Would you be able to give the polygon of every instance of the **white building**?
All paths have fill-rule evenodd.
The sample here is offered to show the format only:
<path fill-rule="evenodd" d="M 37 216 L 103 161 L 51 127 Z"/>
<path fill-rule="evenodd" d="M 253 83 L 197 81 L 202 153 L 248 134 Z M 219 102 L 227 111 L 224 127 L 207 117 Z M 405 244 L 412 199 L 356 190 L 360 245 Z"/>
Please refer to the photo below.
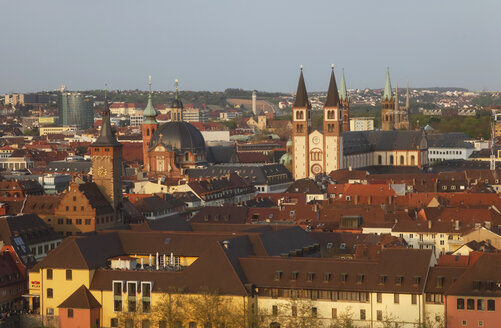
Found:
<path fill-rule="evenodd" d="M 354 118 L 350 118 L 350 131 L 369 131 L 374 130 L 374 118 L 370 117 L 356 117 Z"/>
<path fill-rule="evenodd" d="M 463 133 L 430 133 L 426 136 L 428 143 L 428 159 L 430 163 L 438 162 L 446 160 L 456 160 L 458 159 L 467 160 L 475 150 L 474 146 L 467 135 Z"/>

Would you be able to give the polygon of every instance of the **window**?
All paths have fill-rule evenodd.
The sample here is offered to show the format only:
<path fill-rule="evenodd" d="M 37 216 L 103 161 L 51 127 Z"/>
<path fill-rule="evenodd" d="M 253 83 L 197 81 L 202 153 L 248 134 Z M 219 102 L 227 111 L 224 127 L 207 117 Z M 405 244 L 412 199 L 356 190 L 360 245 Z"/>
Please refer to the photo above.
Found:
<path fill-rule="evenodd" d="M 47 298 L 53 298 L 53 289 L 51 288 L 47 288 Z"/>
<path fill-rule="evenodd" d="M 47 309 L 46 311 L 48 316 L 50 316 L 54 314 L 54 309 L 52 308 L 47 308 Z"/>
<path fill-rule="evenodd" d="M 275 280 L 278 280 L 276 281 L 280 280 L 282 273 L 282 271 L 276 271 L 275 274 Z"/>
<path fill-rule="evenodd" d="M 272 314 L 275 316 L 279 315 L 278 314 L 278 309 L 277 305 L 273 305 L 272 308 Z"/>
<path fill-rule="evenodd" d="M 376 296 L 377 300 L 377 303 L 382 303 L 382 293 L 378 293 L 376 294 L 377 298 Z"/>
<path fill-rule="evenodd" d="M 307 278 L 307 280 L 311 282 L 313 279 L 315 274 L 313 272 L 309 272 Z"/>
<path fill-rule="evenodd" d="M 74 316 L 74 311 L 73 309 L 69 309 L 67 310 L 68 318 L 73 318 Z"/>
<path fill-rule="evenodd" d="M 64 224 L 64 219 L 58 219 L 57 222 L 59 224 Z"/>
<path fill-rule="evenodd" d="M 318 311 L 317 307 L 312 307 L 312 317 L 316 318 L 317 317 Z"/>
<path fill-rule="evenodd" d="M 417 304 L 417 296 L 416 294 L 412 294 L 411 297 L 411 304 L 413 304 L 413 305 Z"/>
<path fill-rule="evenodd" d="M 151 285 L 152 284 L 143 282 L 141 285 L 142 297 L 142 312 L 145 313 L 150 313 L 151 311 Z"/>
<path fill-rule="evenodd" d="M 361 309 L 360 312 L 360 320 L 366 320 L 366 311 L 365 309 Z"/>
<path fill-rule="evenodd" d="M 141 327 L 144 328 L 150 328 L 150 321 L 147 319 L 143 319 L 142 322 Z"/>
<path fill-rule="evenodd" d="M 125 328 L 134 328 L 134 324 L 133 320 L 134 319 L 128 318 L 126 319 L 125 320 Z"/>
<path fill-rule="evenodd" d="M 382 156 L 380 155 L 378 155 L 378 165 L 382 165 Z"/>
<path fill-rule="evenodd" d="M 485 300 L 483 299 L 477 299 L 477 310 L 480 311 L 485 311 Z"/>
<path fill-rule="evenodd" d="M 379 284 L 384 284 L 386 280 L 386 277 L 388 276 L 384 275 L 380 275 L 379 278 Z"/>
<path fill-rule="evenodd" d="M 382 310 L 377 310 L 377 319 L 378 321 L 382 321 L 383 317 Z"/>
<path fill-rule="evenodd" d="M 462 326 L 467 326 L 467 320 L 462 320 Z"/>
<path fill-rule="evenodd" d="M 487 310 L 490 311 L 495 311 L 495 300 L 493 300 L 491 299 L 487 301 Z"/>
<path fill-rule="evenodd" d="M 292 306 L 291 309 L 291 315 L 294 317 L 298 316 L 297 315 L 297 306 Z"/>
<path fill-rule="evenodd" d="M 47 269 L 46 276 L 47 280 L 52 280 L 53 278 L 53 270 L 51 269 Z"/>
<path fill-rule="evenodd" d="M 458 298 L 457 301 L 457 309 L 460 310 L 464 310 L 464 299 L 462 298 Z"/>
<path fill-rule="evenodd" d="M 399 294 L 395 293 L 394 296 L 394 302 L 395 304 L 399 304 Z"/>
<path fill-rule="evenodd" d="M 390 155 L 390 165 L 393 165 L 394 163 L 394 159 L 393 155 Z"/>
<path fill-rule="evenodd" d="M 77 225 L 81 225 L 82 223 L 82 219 L 76 219 L 76 223 Z"/>
<path fill-rule="evenodd" d="M 332 308 L 332 318 L 335 319 L 337 318 L 337 308 Z"/>
<path fill-rule="evenodd" d="M 404 156 L 401 155 L 400 158 L 400 165 L 404 165 Z"/>
<path fill-rule="evenodd" d="M 482 320 L 480 320 L 479 319 L 478 324 L 479 327 L 483 327 L 484 325 Z"/>
<path fill-rule="evenodd" d="M 71 226 L 72 222 L 72 219 L 66 219 L 66 224 L 70 224 Z"/>
<path fill-rule="evenodd" d="M 197 323 L 195 322 L 189 322 L 189 326 L 187 327 L 192 328 L 197 328 Z"/>
<path fill-rule="evenodd" d="M 298 272 L 296 271 L 292 272 L 291 273 L 291 280 L 297 280 L 298 274 Z"/>
<path fill-rule="evenodd" d="M 475 308 L 475 303 L 474 299 L 467 299 L 467 310 L 474 310 Z"/>
<path fill-rule="evenodd" d="M 90 225 L 91 223 L 91 219 L 85 219 L 85 225 Z"/>
<path fill-rule="evenodd" d="M 110 324 L 110 325 L 112 328 L 117 327 L 118 327 L 118 318 L 112 318 Z"/>
<path fill-rule="evenodd" d="M 72 270 L 66 270 L 66 280 L 72 280 Z"/>

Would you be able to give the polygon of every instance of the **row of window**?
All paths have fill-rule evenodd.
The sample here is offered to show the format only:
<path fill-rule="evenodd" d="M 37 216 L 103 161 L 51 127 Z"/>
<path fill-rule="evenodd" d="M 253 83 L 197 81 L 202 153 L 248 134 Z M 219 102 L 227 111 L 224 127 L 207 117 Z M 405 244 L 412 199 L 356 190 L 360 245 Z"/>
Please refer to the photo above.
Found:
<path fill-rule="evenodd" d="M 450 150 L 446 151 L 441 151 L 431 150 L 430 149 L 429 154 L 447 155 L 462 155 L 463 153 L 463 151 L 454 151 Z"/>
<path fill-rule="evenodd" d="M 53 280 L 53 269 L 47 269 L 46 272 L 46 279 L 49 280 Z M 66 270 L 65 272 L 66 280 L 71 281 L 72 279 L 72 270 Z M 51 290 L 51 296 L 52 294 L 52 288 L 47 288 Z M 46 293 L 49 294 L 49 293 L 50 292 Z"/>
<path fill-rule="evenodd" d="M 405 165 L 405 157 L 402 155 L 401 155 L 399 160 L 399 164 L 401 165 Z M 410 158 L 410 165 L 415 165 L 415 157 L 413 154 Z M 382 156 L 380 155 L 378 155 L 378 165 L 382 165 L 383 163 Z M 390 163 L 388 164 L 393 165 L 394 163 L 394 156 L 392 155 L 390 155 L 389 160 Z"/>
<path fill-rule="evenodd" d="M 366 314 L 366 309 L 360 309 L 359 312 L 359 320 L 365 320 L 367 319 Z M 376 318 L 379 322 L 383 320 L 383 311 L 381 310 L 377 310 L 376 313 Z M 318 308 L 316 307 L 312 307 L 311 310 L 311 317 L 316 318 L 318 317 Z M 296 317 L 297 317 L 298 311 L 297 306 L 291 306 L 291 316 Z M 331 315 L 332 319 L 336 319 L 338 317 L 338 313 L 337 308 L 332 308 L 331 311 Z M 278 306 L 273 304 L 272 309 L 272 315 L 274 316 L 278 316 Z"/>
<path fill-rule="evenodd" d="M 33 247 L 32 246 L 31 251 L 34 256 L 40 255 L 47 254 L 48 251 L 53 249 L 61 243 L 59 242 L 56 243 L 52 243 L 41 246 L 43 245 L 41 245 L 37 247 Z"/>
<path fill-rule="evenodd" d="M 475 299 L 471 298 L 467 298 L 466 301 L 466 310 L 470 310 L 485 311 L 485 310 L 490 311 L 495 311 L 495 300 L 491 299 L 486 300 L 484 299 L 476 299 L 476 302 L 475 301 Z M 457 301 L 457 309 L 460 310 L 464 310 L 465 308 L 465 299 L 463 298 L 458 298 Z M 487 308 L 486 307 L 486 302 L 487 304 Z M 476 308 L 475 306 L 475 302 L 476 304 Z"/>
<path fill-rule="evenodd" d="M 97 217 L 95 218 L 96 224 L 102 224 L 114 221 L 112 216 L 106 216 L 104 217 Z M 57 224 L 60 225 L 66 224 L 68 225 L 72 225 L 73 223 L 73 219 L 68 218 L 64 219 L 63 218 L 59 218 L 58 220 L 57 218 Z M 76 225 L 80 225 L 84 224 L 87 225 L 91 225 L 91 219 L 74 219 L 74 224 Z"/>

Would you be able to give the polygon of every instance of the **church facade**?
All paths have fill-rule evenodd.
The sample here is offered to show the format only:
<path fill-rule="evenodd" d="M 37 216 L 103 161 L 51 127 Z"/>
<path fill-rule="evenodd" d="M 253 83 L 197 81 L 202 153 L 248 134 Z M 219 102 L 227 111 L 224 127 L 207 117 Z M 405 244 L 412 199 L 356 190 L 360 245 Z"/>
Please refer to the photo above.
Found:
<path fill-rule="evenodd" d="M 189 123 L 183 121 L 183 105 L 180 99 L 176 80 L 176 89 L 175 98 L 172 103 L 171 108 L 171 121 L 160 125 L 156 120 L 157 112 L 153 105 L 150 92 L 147 106 L 143 113 L 144 120 L 142 126 L 144 169 L 150 176 L 154 176 L 178 179 L 184 177 L 185 169 L 194 168 L 201 164 L 206 163 L 205 148 L 205 141 L 200 131 L 195 127 Z"/>
<path fill-rule="evenodd" d="M 378 165 L 383 166 L 410 166 L 421 167 L 428 164 L 426 137 L 422 131 L 416 131 L 396 130 L 395 117 L 407 119 L 407 124 L 399 124 L 399 128 L 408 128 L 408 115 L 395 112 L 395 98 L 392 93 L 388 75 L 382 102 L 383 131 L 348 131 L 347 124 L 342 121 L 349 119 L 349 101 L 343 72 L 340 91 L 338 91 L 334 72 L 332 68 L 327 96 L 323 110 L 323 131 L 312 130 L 311 123 L 311 105 L 308 99 L 303 73 L 301 69 L 295 101 L 292 110 L 292 155 L 293 159 L 292 170 L 295 179 L 312 178 L 321 173 L 327 174 L 332 171 L 344 168 L 355 168 Z"/>

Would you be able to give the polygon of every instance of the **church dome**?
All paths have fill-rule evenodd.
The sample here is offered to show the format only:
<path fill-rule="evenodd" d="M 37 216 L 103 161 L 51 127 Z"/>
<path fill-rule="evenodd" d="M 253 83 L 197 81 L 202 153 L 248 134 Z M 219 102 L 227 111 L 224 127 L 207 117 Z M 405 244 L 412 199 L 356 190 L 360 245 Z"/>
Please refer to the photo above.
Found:
<path fill-rule="evenodd" d="M 195 127 L 189 123 L 180 121 L 168 122 L 161 125 L 153 135 L 150 142 L 150 147 L 154 147 L 161 144 L 170 149 L 179 152 L 187 152 L 195 153 L 205 151 L 205 141 L 200 131 Z"/>
<path fill-rule="evenodd" d="M 171 104 L 171 107 L 169 108 L 181 108 L 181 109 L 183 108 L 183 104 L 182 104 L 181 100 L 180 100 L 176 97 L 177 98 L 173 100 Z"/>

